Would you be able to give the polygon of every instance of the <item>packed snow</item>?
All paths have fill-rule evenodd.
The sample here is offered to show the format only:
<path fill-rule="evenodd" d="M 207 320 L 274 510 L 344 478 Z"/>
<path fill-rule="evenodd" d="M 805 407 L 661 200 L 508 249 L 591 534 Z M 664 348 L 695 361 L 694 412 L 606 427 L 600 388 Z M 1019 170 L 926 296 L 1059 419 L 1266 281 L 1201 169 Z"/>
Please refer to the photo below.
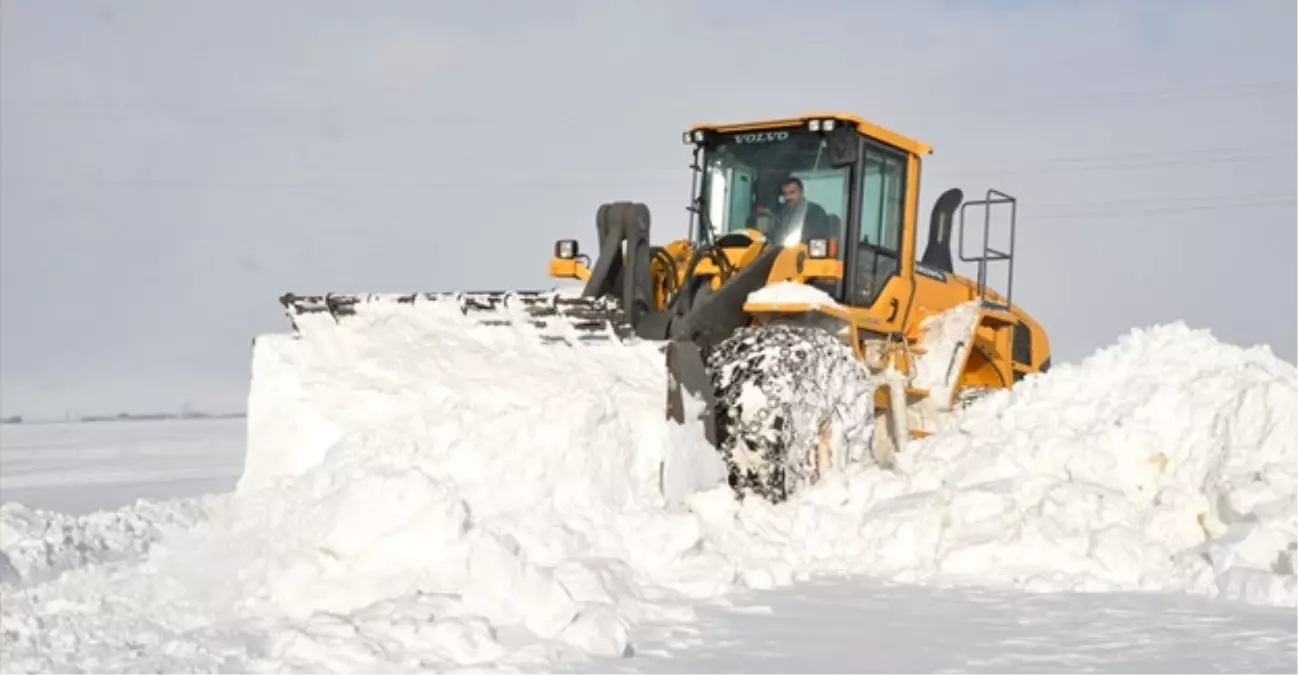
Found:
<path fill-rule="evenodd" d="M 60 554 L 79 540 L 42 536 L 27 512 L 0 511 L 0 549 L 18 563 L 0 597 L 4 670 L 399 670 L 467 667 L 548 669 L 561 659 L 616 658 L 635 653 L 640 627 L 695 620 L 695 602 L 835 573 L 861 574 L 892 582 L 1022 591 L 1163 591 L 1288 608 L 1295 607 L 1295 477 L 1298 373 L 1264 349 L 1239 349 L 1179 324 L 1136 330 L 1079 365 L 1064 365 L 976 403 L 936 436 L 910 444 L 891 472 L 868 464 L 832 474 L 782 505 L 736 500 L 698 427 L 665 422 L 663 356 L 655 344 L 571 346 L 532 340 L 524 327 L 485 327 L 440 304 L 375 308 L 344 321 L 303 325 L 303 336 L 262 336 L 255 344 L 245 470 L 235 493 L 181 504 L 194 518 L 147 518 L 142 538 L 83 535 L 129 556 Z M 132 506 L 118 513 L 123 523 L 147 512 Z M 40 539 L 42 556 L 21 552 Z"/>
<path fill-rule="evenodd" d="M 754 303 L 785 304 L 805 304 L 814 307 L 831 307 L 838 306 L 837 301 L 827 293 L 808 284 L 785 281 L 765 286 L 749 294 L 747 300 Z"/>
<path fill-rule="evenodd" d="M 1294 673 L 1296 669 L 1294 611 L 1271 607 L 1245 606 L 1189 595 L 1126 593 L 1076 593 L 1048 594 L 978 588 L 952 589 L 882 583 L 868 578 L 827 576 L 772 590 L 736 590 L 723 599 L 701 607 L 696 620 L 685 624 L 650 626 L 638 631 L 636 658 L 602 658 L 572 665 L 569 670 L 588 673 L 939 673 L 946 672 L 1025 673 L 1099 672 L 1120 673 Z"/>
<path fill-rule="evenodd" d="M 980 316 L 978 300 L 958 305 L 943 313 L 928 317 L 922 323 L 924 353 L 915 356 L 915 375 L 912 386 L 930 391 L 929 396 L 921 401 L 918 413 L 925 416 L 924 428 L 931 429 L 935 426 L 928 417 L 950 411 L 953 391 L 962 370 L 951 366 L 967 362 L 972 345 L 968 337 L 975 329 Z"/>

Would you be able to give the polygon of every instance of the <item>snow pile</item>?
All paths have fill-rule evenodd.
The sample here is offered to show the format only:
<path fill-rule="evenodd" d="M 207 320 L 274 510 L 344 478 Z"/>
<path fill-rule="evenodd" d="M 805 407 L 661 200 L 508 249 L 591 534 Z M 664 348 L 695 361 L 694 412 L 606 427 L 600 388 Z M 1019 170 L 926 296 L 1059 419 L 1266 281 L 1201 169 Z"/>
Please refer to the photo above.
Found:
<path fill-rule="evenodd" d="M 663 355 L 655 345 L 574 347 L 543 343 L 509 328 L 481 326 L 452 307 L 421 305 L 413 310 L 378 306 L 325 331 L 302 322 L 305 337 L 271 336 L 258 339 L 254 355 L 247 470 L 230 504 L 186 533 L 158 543 L 141 565 L 81 572 L 4 599 L 5 668 L 57 670 L 89 657 L 104 670 L 223 668 L 237 669 L 435 669 L 449 666 L 540 667 L 568 654 L 621 656 L 629 647 L 628 627 L 650 620 L 686 621 L 692 614 L 684 600 L 723 593 L 735 575 L 725 560 L 702 545 L 696 517 L 669 501 L 722 482 L 725 468 L 696 425 L 681 427 L 663 422 L 667 386 Z M 94 646 L 78 640 L 93 633 Z"/>
<path fill-rule="evenodd" d="M 920 401 L 927 411 L 947 411 L 952 397 L 952 390 L 958 381 L 962 370 L 951 365 L 966 363 L 971 346 L 970 337 L 979 319 L 979 301 L 971 301 L 956 306 L 941 314 L 930 316 L 921 323 L 925 353 L 915 356 L 915 375 L 912 386 L 929 390 L 929 397 Z"/>
<path fill-rule="evenodd" d="M 51 582 L 0 591 L 0 636 L 6 670 L 301 670 L 543 668 L 567 656 L 624 655 L 634 644 L 635 627 L 648 620 L 689 620 L 691 600 L 722 595 L 737 585 L 771 586 L 823 571 L 863 572 L 906 582 L 1004 584 L 1039 590 L 1166 589 L 1294 606 L 1296 370 L 1263 351 L 1236 349 L 1179 325 L 1137 331 L 1078 366 L 1065 366 L 975 404 L 946 431 L 910 446 L 894 473 L 867 465 L 836 473 L 783 505 L 734 501 L 717 458 L 697 426 L 678 427 L 664 420 L 666 377 L 658 347 L 542 344 L 514 328 L 485 326 L 435 306 L 368 310 L 335 326 L 304 325 L 304 338 L 260 337 L 254 355 L 248 466 L 236 496 L 188 531 L 164 537 L 135 565 L 80 567 Z"/>
<path fill-rule="evenodd" d="M 1135 331 L 1076 367 L 1064 365 L 972 406 L 941 434 L 911 445 L 894 472 L 867 465 L 839 474 L 787 504 L 736 503 L 693 431 L 661 422 L 664 383 L 659 352 L 651 346 L 596 348 L 543 347 L 494 327 L 457 334 L 437 324 L 410 326 L 406 315 L 369 318 L 402 342 L 372 344 L 350 356 L 335 343 L 344 333 L 331 331 L 312 362 L 348 364 L 316 373 L 294 400 L 275 407 L 282 423 L 319 415 L 340 419 L 353 435 L 321 463 L 332 439 L 283 446 L 279 455 L 308 475 L 355 476 L 386 464 L 396 477 L 417 465 L 452 501 L 468 511 L 447 539 L 458 542 L 490 526 L 519 542 L 519 557 L 548 568 L 584 555 L 617 557 L 653 587 L 710 594 L 736 577 L 756 586 L 790 579 L 796 571 L 854 571 L 905 581 L 1001 583 L 1041 590 L 1157 589 L 1194 592 L 1271 604 L 1296 604 L 1292 561 L 1298 524 L 1294 509 L 1298 402 L 1295 369 L 1264 350 L 1240 350 L 1179 324 Z M 278 357 L 261 365 L 260 375 L 275 382 L 300 359 L 307 340 L 287 343 Z M 691 513 L 676 512 L 658 493 L 661 476 L 689 477 L 697 465 L 708 468 L 692 485 L 664 485 L 671 497 L 688 497 Z M 366 363 L 366 385 L 357 384 L 352 363 Z M 252 470 L 251 456 L 247 487 L 268 482 Z M 680 572 L 704 567 L 703 576 Z"/>
<path fill-rule="evenodd" d="M 768 285 L 749 294 L 747 300 L 754 303 L 775 304 L 805 304 L 814 307 L 831 307 L 838 306 L 837 301 L 827 293 L 809 284 L 786 281 Z"/>
<path fill-rule="evenodd" d="M 61 572 L 90 564 L 135 558 L 143 554 L 167 532 L 185 529 L 205 517 L 207 509 L 222 498 L 159 502 L 142 500 L 135 505 L 116 510 L 76 516 L 27 507 L 16 503 L 0 503 L 0 583 L 36 583 L 56 577 Z"/>
<path fill-rule="evenodd" d="M 1027 379 L 1012 392 L 998 392 L 973 405 L 944 432 L 910 446 L 894 474 L 866 467 L 822 484 L 783 509 L 751 504 L 741 509 L 718 492 L 698 496 L 694 505 L 708 524 L 708 536 L 754 578 L 779 579 L 793 569 L 842 570 L 868 573 L 897 580 L 1002 584 L 1043 591 L 1144 589 L 1194 592 L 1266 604 L 1297 605 L 1293 560 L 1298 529 L 1295 513 L 1295 462 L 1298 458 L 1298 378 L 1293 367 L 1262 349 L 1244 350 L 1220 344 L 1208 334 L 1178 324 L 1134 332 L 1077 366 L 1059 366 L 1046 377 Z"/>

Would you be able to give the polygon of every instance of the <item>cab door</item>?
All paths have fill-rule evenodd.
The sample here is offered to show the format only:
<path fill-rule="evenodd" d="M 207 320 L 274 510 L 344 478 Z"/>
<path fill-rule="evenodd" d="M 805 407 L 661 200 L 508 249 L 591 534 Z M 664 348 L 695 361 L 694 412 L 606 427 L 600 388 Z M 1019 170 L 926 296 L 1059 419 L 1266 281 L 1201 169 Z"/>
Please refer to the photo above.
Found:
<path fill-rule="evenodd" d="M 847 305 L 870 309 L 870 316 L 887 324 L 898 324 L 904 318 L 906 306 L 912 296 L 911 266 L 902 262 L 913 257 L 913 243 L 907 235 L 906 222 L 913 221 L 913 205 L 907 214 L 907 204 L 913 202 L 912 190 L 917 168 L 912 166 L 907 153 L 867 139 L 864 144 L 859 177 L 859 207 L 856 211 L 849 259 Z"/>

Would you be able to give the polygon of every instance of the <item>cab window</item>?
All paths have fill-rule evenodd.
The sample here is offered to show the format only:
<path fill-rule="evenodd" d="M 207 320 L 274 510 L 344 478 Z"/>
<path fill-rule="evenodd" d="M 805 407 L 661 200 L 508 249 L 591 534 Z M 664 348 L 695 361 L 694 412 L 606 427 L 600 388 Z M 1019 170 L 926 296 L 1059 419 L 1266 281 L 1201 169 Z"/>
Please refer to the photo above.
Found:
<path fill-rule="evenodd" d="M 780 244 L 791 245 L 818 237 L 841 239 L 849 201 L 850 169 L 830 166 L 826 140 L 818 134 L 802 129 L 725 134 L 705 152 L 702 194 L 706 204 L 704 228 L 700 228 L 699 244 L 706 243 L 728 233 L 748 228 L 755 229 Z M 793 202 L 788 201 L 787 191 L 798 195 Z"/>
<path fill-rule="evenodd" d="M 900 250 L 906 156 L 870 145 L 866 149 L 862 182 L 860 243 L 872 244 L 895 254 Z"/>
<path fill-rule="evenodd" d="M 851 300 L 853 304 L 867 306 L 873 303 L 885 283 L 898 272 L 901 243 L 907 159 L 905 154 L 874 143 L 866 143 L 861 179 L 861 207 L 859 219 L 854 281 Z"/>

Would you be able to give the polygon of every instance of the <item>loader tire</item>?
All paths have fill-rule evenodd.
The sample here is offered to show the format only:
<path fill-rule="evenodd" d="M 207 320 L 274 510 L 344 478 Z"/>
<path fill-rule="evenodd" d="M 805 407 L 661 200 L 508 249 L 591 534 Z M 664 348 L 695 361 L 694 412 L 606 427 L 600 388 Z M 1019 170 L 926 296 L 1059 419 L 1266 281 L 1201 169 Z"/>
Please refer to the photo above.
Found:
<path fill-rule="evenodd" d="M 718 446 L 729 470 L 730 483 L 738 495 L 754 494 L 774 503 L 783 502 L 800 489 L 816 482 L 825 471 L 869 456 L 874 429 L 873 378 L 848 345 L 822 329 L 796 325 L 741 328 L 716 347 L 707 359 L 716 395 Z"/>

